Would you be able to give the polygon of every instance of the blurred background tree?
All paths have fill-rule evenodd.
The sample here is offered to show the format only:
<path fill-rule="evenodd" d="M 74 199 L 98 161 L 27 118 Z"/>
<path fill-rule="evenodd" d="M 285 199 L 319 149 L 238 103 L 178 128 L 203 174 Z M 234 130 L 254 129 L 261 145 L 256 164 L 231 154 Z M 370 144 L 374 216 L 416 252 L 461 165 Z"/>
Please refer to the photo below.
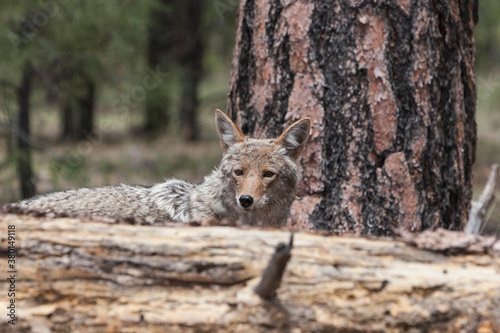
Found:
<path fill-rule="evenodd" d="M 36 192 L 40 193 L 76 187 L 124 183 L 151 184 L 173 176 L 197 182 L 218 163 L 221 155 L 213 122 L 214 108 L 225 109 L 235 31 L 236 10 L 239 2 L 235 0 L 136 0 L 118 1 L 43 0 L 35 2 L 0 0 L 0 167 L 0 203 L 14 201 Z M 476 193 L 480 193 L 488 175 L 490 164 L 500 161 L 500 67 L 500 3 L 493 1 L 479 1 L 479 22 L 476 28 L 478 107 L 477 111 L 478 147 L 474 172 Z M 500 210 L 497 205 L 490 217 L 489 232 L 499 231 Z"/>
<path fill-rule="evenodd" d="M 477 114 L 476 119 L 478 127 L 478 139 L 474 172 L 474 198 L 478 198 L 488 177 L 491 164 L 500 162 L 500 36 L 500 1 L 479 1 L 478 15 L 479 20 L 474 32 L 476 44 L 476 85 L 478 94 L 477 103 Z M 495 202 L 488 218 L 488 223 L 485 228 L 484 233 L 500 235 L 500 189 L 497 188 Z"/>

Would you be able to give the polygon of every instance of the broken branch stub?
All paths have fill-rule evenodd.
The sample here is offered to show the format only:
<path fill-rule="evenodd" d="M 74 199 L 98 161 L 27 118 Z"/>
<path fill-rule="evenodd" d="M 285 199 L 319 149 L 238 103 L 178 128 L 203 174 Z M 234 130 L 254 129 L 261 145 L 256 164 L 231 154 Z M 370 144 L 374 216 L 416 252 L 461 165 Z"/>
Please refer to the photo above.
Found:
<path fill-rule="evenodd" d="M 480 197 L 477 201 L 472 201 L 471 208 L 468 220 L 466 225 L 463 231 L 470 234 L 479 234 L 483 228 L 486 221 L 487 212 L 494 200 L 495 196 L 495 192 L 497 185 L 498 170 L 499 166 L 496 164 L 492 165 L 490 174 L 488 180 Z"/>

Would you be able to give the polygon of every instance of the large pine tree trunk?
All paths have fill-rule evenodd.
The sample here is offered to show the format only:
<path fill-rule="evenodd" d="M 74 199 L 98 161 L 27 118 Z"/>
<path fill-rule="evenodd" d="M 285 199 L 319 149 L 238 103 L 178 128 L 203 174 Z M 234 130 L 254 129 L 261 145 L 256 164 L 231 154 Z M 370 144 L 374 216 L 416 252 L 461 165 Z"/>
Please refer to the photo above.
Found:
<path fill-rule="evenodd" d="M 243 132 L 257 137 L 278 135 L 286 125 L 303 116 L 311 116 L 313 123 L 311 138 L 299 161 L 303 176 L 298 200 L 292 208 L 291 223 L 303 228 L 329 229 L 337 233 L 352 232 L 364 234 L 385 235 L 395 226 L 414 231 L 438 227 L 461 229 L 465 223 L 470 205 L 472 188 L 471 167 L 474 160 L 476 135 L 473 26 L 477 20 L 477 0 L 442 1 L 389 1 L 368 3 L 361 1 L 295 1 L 284 6 L 280 0 L 244 0 L 240 5 L 227 111 L 241 125 Z"/>

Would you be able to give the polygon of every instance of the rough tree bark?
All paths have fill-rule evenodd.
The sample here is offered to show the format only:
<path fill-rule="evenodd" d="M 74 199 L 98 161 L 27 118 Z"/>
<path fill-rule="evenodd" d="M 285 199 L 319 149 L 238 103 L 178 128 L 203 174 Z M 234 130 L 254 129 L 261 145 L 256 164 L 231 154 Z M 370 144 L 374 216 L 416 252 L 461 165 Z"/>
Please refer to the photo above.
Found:
<path fill-rule="evenodd" d="M 4 292 L 0 293 L 0 304 L 6 304 L 15 299 L 16 326 L 11 326 L 5 313 L 0 318 L 0 332 L 33 332 L 364 332 L 500 332 L 500 241 L 492 237 L 488 238 L 454 232 L 430 233 L 412 241 L 420 246 L 433 246 L 438 252 L 419 249 L 400 241 L 375 240 L 345 237 L 327 237 L 315 234 L 295 233 L 291 255 L 275 300 L 268 301 L 260 299 L 254 290 L 278 242 L 289 243 L 290 232 L 275 230 L 243 230 L 225 227 L 161 227 L 106 224 L 67 218 L 53 219 L 0 214 L 0 230 L 10 230 L 7 225 L 15 225 L 14 233 L 16 252 L 14 280 L 2 278 L 0 284 L 2 291 L 15 288 L 15 297 Z M 0 251 L 6 259 L 8 248 L 6 233 L 2 233 Z M 450 236 L 458 246 L 453 247 L 448 243 Z"/>
<path fill-rule="evenodd" d="M 475 156 L 476 127 L 474 118 L 476 95 L 475 90 L 473 28 L 477 20 L 477 0 L 445 1 L 422 1 L 398 0 L 371 2 L 352 0 L 315 1 L 245 0 L 240 4 L 228 102 L 228 111 L 233 120 L 237 121 L 244 133 L 259 137 L 278 135 L 287 124 L 304 116 L 311 116 L 313 124 L 311 139 L 299 160 L 303 177 L 299 192 L 300 199 L 293 206 L 289 223 L 300 228 L 328 229 L 336 233 L 353 232 L 360 234 L 388 235 L 392 225 L 415 231 L 439 227 L 456 230 L 463 228 L 470 207 L 472 187 L 471 167 Z"/>

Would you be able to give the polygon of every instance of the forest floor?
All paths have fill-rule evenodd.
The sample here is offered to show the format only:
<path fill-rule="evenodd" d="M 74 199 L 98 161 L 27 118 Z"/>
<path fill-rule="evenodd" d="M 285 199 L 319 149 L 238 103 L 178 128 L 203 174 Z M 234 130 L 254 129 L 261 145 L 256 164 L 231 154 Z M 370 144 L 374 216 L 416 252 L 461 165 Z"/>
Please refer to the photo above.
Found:
<path fill-rule="evenodd" d="M 98 128 L 111 124 L 105 131 L 98 130 L 94 138 L 75 144 L 62 144 L 58 141 L 59 125 L 58 112 L 52 107 L 41 108 L 33 113 L 32 128 L 36 148 L 33 155 L 37 192 L 42 193 L 72 188 L 125 183 L 149 185 L 160 182 L 167 178 L 177 178 L 199 183 L 219 162 L 222 155 L 214 123 L 214 112 L 216 108 L 225 109 L 227 87 L 226 78 L 221 78 L 219 83 L 206 82 L 201 87 L 200 124 L 200 141 L 186 142 L 182 140 L 174 122 L 158 139 L 149 141 L 137 136 L 135 128 L 140 124 L 140 111 L 136 110 L 137 115 L 129 114 L 118 119 L 105 110 L 110 106 L 105 103 L 100 103 L 98 111 Z M 478 139 L 476 159 L 474 166 L 474 198 L 479 197 L 489 175 L 490 167 L 493 163 L 500 163 L 500 111 L 493 106 L 491 94 L 486 96 L 479 94 L 477 118 L 478 128 Z M 0 203 L 11 202 L 19 199 L 18 185 L 14 168 L 10 165 L 4 163 L 3 157 L 0 160 Z M 490 212 L 484 234 L 500 234 L 500 187 L 493 208 Z M 5 155 L 8 147 L 6 140 L 0 140 L 0 157 Z"/>

